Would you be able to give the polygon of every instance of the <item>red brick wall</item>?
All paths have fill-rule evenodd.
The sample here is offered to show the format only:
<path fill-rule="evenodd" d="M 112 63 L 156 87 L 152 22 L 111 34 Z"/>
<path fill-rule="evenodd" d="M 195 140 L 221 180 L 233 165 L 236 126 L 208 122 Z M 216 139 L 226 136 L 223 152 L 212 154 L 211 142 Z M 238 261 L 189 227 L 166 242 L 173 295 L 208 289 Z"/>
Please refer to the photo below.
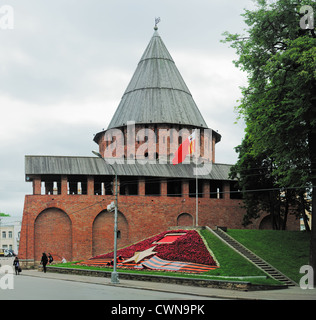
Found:
<path fill-rule="evenodd" d="M 42 252 L 52 251 L 60 256 L 65 256 L 67 260 L 76 260 L 89 258 L 94 255 L 104 253 L 113 249 L 114 236 L 113 221 L 113 214 L 103 210 L 113 200 L 113 196 L 71 195 L 27 195 L 25 199 L 25 204 L 23 216 L 19 254 L 22 259 L 32 259 L 39 260 Z M 189 213 L 195 221 L 195 198 L 186 198 L 180 197 L 174 198 L 170 197 L 132 196 L 119 196 L 118 230 L 120 230 L 121 237 L 118 241 L 118 248 L 166 230 L 170 227 L 175 226 L 180 223 L 187 225 L 188 221 L 178 217 L 183 213 Z M 207 225 L 211 227 L 219 224 L 224 224 L 230 227 L 241 227 L 240 223 L 243 213 L 235 200 L 199 199 L 199 225 Z M 234 216 L 225 217 L 233 208 Z"/>
<path fill-rule="evenodd" d="M 57 261 L 62 255 L 68 260 L 76 261 L 89 258 L 96 255 L 108 252 L 113 250 L 114 236 L 114 223 L 113 214 L 105 211 L 108 204 L 114 200 L 114 196 L 90 195 L 27 195 L 25 199 L 25 204 L 23 216 L 19 254 L 20 259 L 34 259 L 39 262 L 42 251 L 55 253 Z M 122 247 L 167 230 L 178 225 L 185 226 L 195 224 L 196 213 L 195 212 L 196 202 L 195 198 L 185 197 L 149 196 L 122 196 L 118 198 L 119 209 L 118 220 L 118 228 L 121 236 L 118 240 L 118 248 Z M 241 200 L 200 198 L 199 203 L 198 225 L 211 227 L 220 226 L 225 226 L 229 228 L 243 228 L 242 221 L 244 210 L 240 208 Z M 288 229 L 297 229 L 299 224 L 293 217 L 288 218 Z M 254 222 L 249 228 L 258 228 L 261 218 Z"/>
<path fill-rule="evenodd" d="M 191 214 L 185 213 L 183 213 L 179 215 L 177 219 L 177 226 L 194 226 L 194 220 L 195 220 Z"/>
<path fill-rule="evenodd" d="M 35 260 L 40 260 L 43 252 L 50 253 L 54 256 L 59 256 L 59 260 L 63 255 L 67 260 L 71 260 L 72 256 L 72 228 L 71 221 L 66 213 L 59 209 L 55 208 L 49 208 L 40 213 L 37 217 L 34 223 L 34 228 L 35 246 L 34 250 Z"/>
<path fill-rule="evenodd" d="M 98 214 L 94 220 L 92 228 L 92 256 L 94 256 L 102 254 L 106 251 L 111 250 L 114 246 L 114 212 L 103 211 Z M 129 233 L 128 224 L 124 214 L 118 211 L 118 228 L 119 234 L 118 243 L 120 247 L 128 246 L 129 242 Z"/>

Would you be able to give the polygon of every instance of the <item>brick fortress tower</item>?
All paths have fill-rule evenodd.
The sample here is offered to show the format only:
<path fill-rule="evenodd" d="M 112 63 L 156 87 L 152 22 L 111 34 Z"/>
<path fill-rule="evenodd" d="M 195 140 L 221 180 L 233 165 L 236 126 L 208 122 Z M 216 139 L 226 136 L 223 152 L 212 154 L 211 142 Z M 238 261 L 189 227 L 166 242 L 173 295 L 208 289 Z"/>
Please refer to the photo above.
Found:
<path fill-rule="evenodd" d="M 215 163 L 215 146 L 222 137 L 208 127 L 193 99 L 173 60 L 155 27 L 154 33 L 144 53 L 113 117 L 107 129 L 95 135 L 94 140 L 98 145 L 100 154 L 115 167 L 118 175 L 118 229 L 117 236 L 119 248 L 164 231 L 171 227 L 209 226 L 213 228 L 218 225 L 234 228 L 242 228 L 242 219 L 244 212 L 240 205 L 241 201 L 234 189 L 234 182 L 228 178 L 230 165 Z M 26 181 L 33 183 L 33 194 L 25 197 L 20 246 L 19 257 L 30 264 L 39 262 L 42 252 L 51 252 L 57 261 L 64 256 L 68 261 L 85 259 L 113 250 L 113 236 L 114 214 L 107 211 L 107 207 L 114 199 L 113 191 L 114 179 L 113 169 L 98 157 L 25 156 L 25 169 Z M 183 164 L 173 165 L 171 161 L 178 147 L 194 130 L 199 133 L 199 147 L 198 165 L 191 154 Z M 195 169 L 205 166 L 206 163 L 211 164 L 211 170 L 207 170 L 196 179 Z M 198 217 L 196 210 L 196 181 L 198 181 Z"/>

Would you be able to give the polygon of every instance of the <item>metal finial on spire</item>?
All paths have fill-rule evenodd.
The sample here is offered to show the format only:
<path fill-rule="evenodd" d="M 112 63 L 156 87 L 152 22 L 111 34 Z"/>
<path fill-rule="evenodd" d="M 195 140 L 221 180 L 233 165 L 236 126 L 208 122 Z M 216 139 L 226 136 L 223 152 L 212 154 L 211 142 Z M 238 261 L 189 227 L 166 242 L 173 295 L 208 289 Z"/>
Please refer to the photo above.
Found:
<path fill-rule="evenodd" d="M 156 18 L 155 19 L 155 25 L 154 30 L 158 30 L 157 24 L 161 21 L 160 17 Z"/>

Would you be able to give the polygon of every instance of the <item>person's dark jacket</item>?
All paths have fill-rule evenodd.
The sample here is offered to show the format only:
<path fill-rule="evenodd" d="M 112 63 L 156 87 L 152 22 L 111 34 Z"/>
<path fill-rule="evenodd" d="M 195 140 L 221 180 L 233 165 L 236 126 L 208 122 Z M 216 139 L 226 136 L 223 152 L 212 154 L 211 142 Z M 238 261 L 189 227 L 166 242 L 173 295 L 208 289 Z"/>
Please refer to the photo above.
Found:
<path fill-rule="evenodd" d="M 48 263 L 48 259 L 46 255 L 47 254 L 43 254 L 41 260 L 41 264 L 45 265 Z"/>

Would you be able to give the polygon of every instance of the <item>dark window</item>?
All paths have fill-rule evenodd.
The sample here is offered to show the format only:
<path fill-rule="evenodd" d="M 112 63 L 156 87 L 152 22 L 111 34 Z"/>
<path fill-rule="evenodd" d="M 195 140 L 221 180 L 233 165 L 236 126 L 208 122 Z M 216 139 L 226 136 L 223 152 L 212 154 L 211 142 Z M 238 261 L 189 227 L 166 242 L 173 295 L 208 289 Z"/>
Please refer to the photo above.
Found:
<path fill-rule="evenodd" d="M 214 180 L 210 182 L 210 198 L 215 198 L 222 199 L 223 197 L 223 182 L 218 180 Z"/>
<path fill-rule="evenodd" d="M 120 177 L 120 194 L 123 195 L 138 195 L 138 177 L 128 176 L 130 177 Z"/>
<path fill-rule="evenodd" d="M 173 180 L 171 179 L 167 181 L 167 195 L 171 197 L 180 197 L 182 196 L 181 189 L 181 181 L 177 180 Z"/>
<path fill-rule="evenodd" d="M 101 195 L 112 195 L 113 193 L 113 181 L 114 177 L 112 176 L 94 176 L 94 194 Z"/>
<path fill-rule="evenodd" d="M 196 179 L 193 179 L 189 181 L 189 196 L 192 197 L 196 197 Z M 198 181 L 198 197 L 202 197 L 203 189 L 203 181 L 199 180 Z"/>
<path fill-rule="evenodd" d="M 154 179 L 151 179 L 145 180 L 145 195 L 150 195 L 155 196 L 160 195 L 160 181 L 157 180 L 153 178 Z"/>

